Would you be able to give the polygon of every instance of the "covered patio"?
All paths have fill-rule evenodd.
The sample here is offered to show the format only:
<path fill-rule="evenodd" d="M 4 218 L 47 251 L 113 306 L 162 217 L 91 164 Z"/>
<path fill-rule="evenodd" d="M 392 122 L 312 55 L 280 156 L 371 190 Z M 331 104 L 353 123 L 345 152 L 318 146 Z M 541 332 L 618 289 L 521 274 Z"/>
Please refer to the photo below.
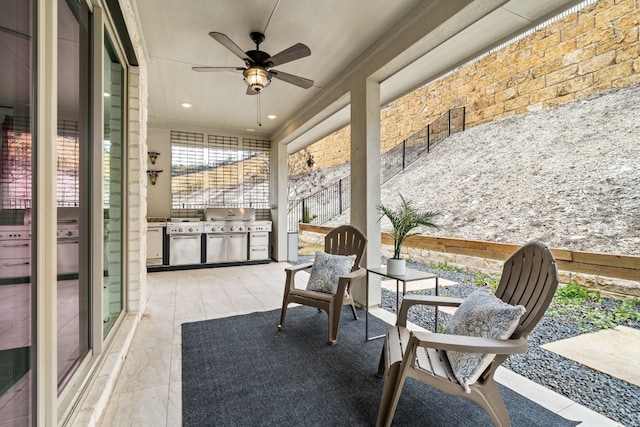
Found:
<path fill-rule="evenodd" d="M 353 0 L 347 1 L 279 0 L 244 1 L 214 0 L 13 0 L 2 6 L 3 66 L 3 143 L 15 144 L 3 151 L 5 167 L 3 218 L 10 238 L 23 241 L 5 266 L 3 334 L 4 354 L 20 362 L 2 395 L 2 420 L 8 423 L 43 425 L 180 425 L 182 377 L 181 324 L 248 314 L 275 313 L 280 306 L 288 251 L 288 158 L 339 130 L 348 130 L 343 151 L 353 177 L 347 222 L 363 232 L 369 241 L 362 267 L 379 267 L 383 241 L 377 210 L 381 200 L 380 161 L 384 108 L 425 87 L 414 113 L 404 115 L 417 122 L 451 109 L 450 104 L 475 104 L 449 89 L 458 99 L 448 101 L 425 86 L 552 18 L 579 21 L 578 9 L 589 3 L 607 29 L 621 15 L 602 10 L 606 0 L 485 0 Z M 259 220 L 268 220 L 270 236 L 262 236 L 260 263 L 250 257 L 221 267 L 205 265 L 208 248 L 195 250 L 206 238 L 196 226 L 188 263 L 170 263 L 171 233 L 153 239 L 147 228 L 154 218 L 185 218 L 197 213 L 194 222 L 204 222 L 203 211 L 209 208 L 261 209 Z M 599 426 L 608 422 L 571 403 L 500 371 L 501 382 L 543 397 L 541 404 L 558 414 Z M 388 313 L 375 308 L 381 300 L 380 278 L 354 283 L 355 299 L 362 307 L 366 289 L 375 315 L 387 319 Z M 195 203 L 181 201 L 172 176 L 192 177 L 197 183 L 184 192 L 208 193 Z M 187 152 L 192 135 L 202 156 L 178 165 L 172 147 Z M 266 80 L 256 87 L 247 71 L 254 68 L 244 56 L 266 59 L 256 66 Z M 637 58 L 621 64 L 631 75 L 620 83 L 637 83 Z M 230 164 L 237 169 L 220 180 L 207 180 Z M 251 32 L 265 35 L 264 45 L 252 47 Z M 546 86 L 542 89 L 555 101 L 564 91 Z M 151 257 L 161 263 L 162 272 L 148 273 Z M 77 209 L 77 218 L 69 222 L 61 208 Z M 197 73 L 199 67 L 220 67 L 220 73 Z M 239 162 L 260 157 L 251 171 Z M 542 43 L 555 49 L 559 32 Z M 500 118 L 477 113 L 476 122 Z M 209 162 L 209 150 L 221 156 Z M 483 83 L 496 83 L 490 72 Z M 633 4 L 615 1 L 612 7 Z M 69 154 L 61 148 L 71 142 Z M 637 33 L 637 21 L 629 31 Z"/>
<path fill-rule="evenodd" d="M 202 129 L 270 140 L 270 212 L 273 223 L 273 259 L 281 261 L 287 260 L 287 157 L 339 129 L 350 125 L 350 158 L 351 176 L 357 176 L 351 187 L 351 223 L 369 237 L 366 265 L 376 263 L 381 251 L 380 230 L 376 209 L 380 202 L 381 111 L 385 105 L 442 76 L 473 59 L 581 3 L 577 0 L 530 2 L 522 0 L 481 1 L 363 2 L 320 7 L 310 2 L 289 3 L 278 1 L 251 6 L 219 2 L 215 8 L 203 1 L 180 8 L 170 1 L 136 1 L 141 46 L 145 48 L 144 67 L 148 69 L 149 116 L 148 121 L 149 149 L 155 150 L 162 140 L 169 146 L 168 129 Z M 191 67 L 241 65 L 240 60 L 206 34 L 211 31 L 220 31 L 244 51 L 250 31 L 260 30 L 267 36 L 261 48 L 277 52 L 299 41 L 311 47 L 311 55 L 281 66 L 282 70 L 313 79 L 313 86 L 307 90 L 277 81 L 265 88 L 259 97 L 246 95 L 246 86 L 241 77 L 232 73 L 195 73 Z M 148 216 L 172 217 L 166 198 L 170 190 L 164 179 L 148 190 Z M 277 117 L 264 121 L 261 115 L 271 113 Z M 182 101 L 193 106 L 187 109 L 180 106 Z M 226 22 L 234 19 L 233 30 Z M 169 156 L 159 156 L 164 162 Z"/>
<path fill-rule="evenodd" d="M 103 427 L 129 425 L 152 426 L 176 426 L 182 423 L 182 387 L 181 328 L 184 323 L 279 309 L 281 305 L 285 269 L 288 263 L 273 263 L 265 265 L 154 273 L 148 275 L 150 290 L 146 311 L 135 333 L 123 331 L 117 339 L 118 345 L 130 347 L 120 376 L 106 365 L 99 375 L 104 388 L 114 390 L 108 403 L 103 394 L 104 390 L 95 390 L 85 403 L 84 418 L 77 419 L 75 425 L 90 425 L 92 412 L 89 408 L 104 406 L 104 415 L 98 424 Z M 581 422 L 583 426 L 620 426 L 615 422 L 504 368 L 500 368 L 496 377 L 498 382 L 564 418 Z M 374 308 L 371 313 L 392 323 L 395 316 L 382 308 Z M 362 318 L 357 321 L 362 332 L 362 340 L 364 345 L 365 322 Z M 317 322 L 326 323 L 326 315 L 321 312 Z M 111 357 L 117 357 L 118 349 L 114 347 Z M 376 366 L 371 366 L 371 375 L 375 373 Z M 324 343 L 324 335 L 318 339 Z M 347 317 L 344 322 L 353 321 Z M 274 321 L 273 332 L 277 329 Z"/>
<path fill-rule="evenodd" d="M 93 421 L 105 409 L 99 425 L 179 425 L 182 419 L 181 390 L 181 327 L 182 323 L 277 309 L 281 306 L 287 243 L 287 157 L 349 123 L 351 135 L 350 150 L 351 175 L 361 178 L 352 184 L 350 222 L 370 238 L 363 265 L 377 265 L 381 252 L 380 226 L 375 208 L 380 204 L 380 114 L 383 106 L 542 22 L 582 2 L 574 0 L 537 2 L 535 7 L 523 0 L 482 2 L 460 1 L 397 2 L 362 2 L 340 11 L 326 9 L 314 17 L 312 3 L 291 5 L 278 1 L 251 11 L 242 5 L 220 2 L 215 12 L 199 2 L 179 11 L 174 2 L 136 1 L 138 22 L 141 69 L 148 72 L 148 122 L 140 125 L 150 136 L 140 145 L 143 153 L 169 129 L 202 129 L 271 141 L 270 214 L 273 221 L 273 263 L 265 265 L 188 270 L 147 274 L 140 279 L 140 312 L 126 320 L 107 358 L 114 362 L 98 375 L 102 387 L 94 387 L 84 406 L 99 409 L 82 411 L 75 424 L 80 425 Z M 248 31 L 264 26 L 268 41 L 284 48 L 300 40 L 314 46 L 311 56 L 284 70 L 315 79 L 315 85 L 307 91 L 274 82 L 259 98 L 246 96 L 244 82 L 236 75 L 194 75 L 191 66 L 228 66 L 233 58 L 206 35 L 206 31 L 222 31 L 243 47 Z M 499 381 L 564 417 L 582 420 L 587 425 L 617 425 L 504 369 L 500 371 Z M 142 218 L 147 204 L 169 188 L 162 179 L 156 187 L 148 187 L 147 200 L 141 200 Z M 278 109 L 278 119 L 261 122 L 260 110 Z M 270 19 L 266 24 L 255 17 L 271 15 L 291 25 L 276 26 Z M 371 280 L 372 303 L 380 300 L 379 282 Z M 188 101 L 197 107 L 186 111 L 179 106 L 181 101 Z M 170 216 L 170 211 L 150 211 L 148 216 Z M 342 12 L 350 15 L 340 16 L 340 27 L 332 28 L 332 21 Z M 364 287 L 360 285 L 355 298 L 363 301 Z M 234 20 L 233 29 L 224 23 L 230 19 Z M 310 31 L 311 22 L 322 30 Z M 374 313 L 385 319 L 384 310 Z"/>

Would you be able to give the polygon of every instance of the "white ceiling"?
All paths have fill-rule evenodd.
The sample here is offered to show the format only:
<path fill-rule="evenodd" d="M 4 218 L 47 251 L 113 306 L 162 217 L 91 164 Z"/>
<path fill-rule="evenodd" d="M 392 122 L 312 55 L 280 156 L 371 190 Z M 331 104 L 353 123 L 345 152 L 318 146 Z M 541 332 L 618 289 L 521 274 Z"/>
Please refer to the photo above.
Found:
<path fill-rule="evenodd" d="M 353 82 L 369 77 L 381 83 L 382 105 L 392 101 L 508 39 L 581 2 L 577 0 L 347 0 L 135 0 L 147 53 L 149 84 L 149 125 L 156 127 L 196 127 L 243 134 L 251 128 L 254 135 L 289 144 L 288 152 L 299 149 L 349 123 L 349 91 Z M 212 31 L 224 33 L 243 50 L 255 49 L 248 33 L 255 31 L 263 32 L 266 38 L 259 48 L 273 55 L 299 42 L 311 48 L 311 56 L 278 66 L 277 70 L 314 80 L 314 86 L 306 90 L 275 79 L 260 95 L 262 127 L 257 125 L 258 96 L 248 96 L 241 73 L 225 72 L 200 73 L 192 71 L 191 66 L 244 66 L 243 62 L 207 34 Z M 181 108 L 182 101 L 194 104 L 190 109 Z M 275 114 L 278 118 L 269 120 L 267 114 Z"/>

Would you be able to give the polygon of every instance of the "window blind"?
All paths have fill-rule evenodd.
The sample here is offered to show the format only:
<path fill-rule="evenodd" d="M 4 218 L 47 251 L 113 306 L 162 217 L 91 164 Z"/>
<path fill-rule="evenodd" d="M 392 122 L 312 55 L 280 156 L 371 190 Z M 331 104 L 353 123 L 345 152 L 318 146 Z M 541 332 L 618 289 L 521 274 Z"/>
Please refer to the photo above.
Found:
<path fill-rule="evenodd" d="M 57 207 L 75 207 L 79 206 L 79 164 L 80 160 L 79 145 L 79 126 L 77 121 L 59 120 L 58 123 L 57 148 Z"/>
<path fill-rule="evenodd" d="M 205 185 L 204 178 L 204 172 L 207 166 L 204 154 L 205 149 L 204 142 L 204 134 L 187 132 L 171 131 L 171 138 L 172 154 L 171 161 L 172 165 L 171 176 L 172 207 L 185 209 L 194 208 L 200 208 L 205 206 L 207 198 L 204 192 Z"/>
<path fill-rule="evenodd" d="M 31 164 L 32 148 L 32 136 L 30 132 L 30 117 L 19 117 L 5 116 L 2 126 L 2 134 L 0 168 L 0 181 L 1 201 L 3 209 L 25 209 L 31 207 L 31 194 L 32 172 Z"/>
<path fill-rule="evenodd" d="M 178 131 L 171 131 L 172 157 L 171 185 L 172 191 L 172 209 L 201 209 L 209 207 L 239 207 L 270 208 L 269 180 L 269 163 L 270 141 L 246 138 L 241 141 L 238 137 L 208 134 L 206 140 L 204 134 Z"/>
<path fill-rule="evenodd" d="M 239 169 L 239 146 L 237 137 L 233 137 L 214 135 L 208 135 L 209 163 L 209 194 L 208 207 L 240 206 Z"/>
<path fill-rule="evenodd" d="M 244 138 L 243 141 L 243 148 L 246 158 L 243 163 L 243 191 L 244 205 L 248 207 L 269 209 L 270 205 L 269 200 L 270 188 L 269 184 L 270 170 L 269 154 L 270 150 L 270 142 L 268 141 Z"/>
<path fill-rule="evenodd" d="M 0 155 L 0 184 L 2 209 L 25 209 L 32 207 L 32 139 L 29 117 L 15 117 L 7 116 L 2 124 L 2 143 Z M 58 123 L 57 142 L 57 176 L 56 186 L 58 207 L 75 207 L 79 205 L 79 163 L 80 159 L 79 136 L 79 124 L 75 121 L 59 119 Z"/>

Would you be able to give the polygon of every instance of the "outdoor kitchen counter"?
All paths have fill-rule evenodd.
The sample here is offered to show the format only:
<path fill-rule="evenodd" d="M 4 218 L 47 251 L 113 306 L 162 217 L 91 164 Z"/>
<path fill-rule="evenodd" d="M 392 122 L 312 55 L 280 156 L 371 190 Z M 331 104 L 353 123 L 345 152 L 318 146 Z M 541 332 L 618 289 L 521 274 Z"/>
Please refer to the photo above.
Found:
<path fill-rule="evenodd" d="M 196 217 L 171 218 L 165 223 L 162 252 L 152 245 L 158 245 L 159 239 L 155 239 L 153 243 L 148 239 L 148 253 L 155 256 L 154 261 L 147 262 L 147 272 L 242 265 L 269 263 L 271 250 L 271 221 L 263 220 L 255 221 L 255 210 L 250 208 L 208 208 L 206 212 L 204 221 Z M 148 231 L 159 225 L 151 217 L 148 221 Z M 163 254 L 161 263 L 157 263 L 159 251 Z"/>

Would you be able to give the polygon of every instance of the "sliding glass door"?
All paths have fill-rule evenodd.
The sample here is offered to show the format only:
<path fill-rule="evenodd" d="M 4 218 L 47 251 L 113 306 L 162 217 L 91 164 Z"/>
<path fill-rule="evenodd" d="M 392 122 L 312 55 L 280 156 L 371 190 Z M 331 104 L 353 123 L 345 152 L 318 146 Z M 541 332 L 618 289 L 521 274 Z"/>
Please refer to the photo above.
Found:
<path fill-rule="evenodd" d="M 18 0 L 3 0 L 0 4 L 0 227 L 0 424 L 31 426 L 33 417 L 32 396 L 33 374 L 31 361 L 34 347 L 31 333 L 33 322 L 32 249 L 35 237 L 30 212 L 32 206 L 34 134 L 33 67 L 34 33 L 33 29 L 34 9 L 32 1 Z"/>
<path fill-rule="evenodd" d="M 90 25 L 89 12 L 85 3 L 72 0 L 58 0 L 58 88 L 57 179 L 57 299 L 58 386 L 60 391 L 78 367 L 82 359 L 89 352 L 90 311 L 89 238 L 90 222 L 89 211 L 90 183 L 90 115 L 91 107 L 89 102 L 90 86 Z"/>
<path fill-rule="evenodd" d="M 123 265 L 122 261 L 123 253 L 123 191 L 124 157 L 123 135 L 124 111 L 123 107 L 124 93 L 124 69 L 119 59 L 115 47 L 105 31 L 104 50 L 104 73 L 103 77 L 104 87 L 104 137 L 102 147 L 103 171 L 104 256 L 103 297 L 103 335 L 106 336 L 123 309 Z"/>
<path fill-rule="evenodd" d="M 0 5 L 0 425 L 29 426 L 44 420 L 36 420 L 35 395 L 43 406 L 60 398 L 59 417 L 72 405 L 83 378 L 91 368 L 91 350 L 95 342 L 97 351 L 124 309 L 123 282 L 126 178 L 125 113 L 126 82 L 124 66 L 113 39 L 104 30 L 105 38 L 92 40 L 91 16 L 86 0 L 52 0 L 51 4 L 33 0 L 1 0 Z M 42 35 L 53 34 L 52 25 L 57 27 L 57 57 L 36 56 L 36 19 L 38 6 L 57 4 L 57 14 L 40 29 Z M 57 217 L 55 244 L 51 239 L 54 231 L 47 227 L 48 234 L 36 227 L 42 194 L 35 184 L 38 177 L 55 184 L 55 210 L 49 218 Z M 35 135 L 45 121 L 35 117 L 36 99 L 46 98 L 43 93 L 57 100 L 57 120 L 41 135 Z M 49 348 L 57 353 L 57 366 L 35 373 L 35 348 Z M 43 251 L 43 244 L 55 246 L 55 274 L 36 274 L 53 251 Z M 52 322 L 52 332 L 34 329 L 38 315 L 55 312 L 57 316 Z M 52 75 L 50 66 L 57 66 L 57 88 L 35 87 L 43 74 Z M 50 389 L 36 393 L 34 386 L 50 373 Z M 92 69 L 93 55 L 104 56 L 104 70 Z M 92 118 L 101 102 L 104 108 L 104 121 Z M 55 159 L 43 158 L 54 143 L 57 151 Z M 104 129 L 104 138 L 93 137 L 92 126 Z M 54 163 L 58 166 L 43 177 L 45 165 Z M 93 87 L 102 89 L 104 97 L 92 97 Z M 35 288 L 50 290 L 52 297 L 37 294 Z M 99 222 L 104 224 L 103 231 L 90 235 Z M 54 209 L 52 199 L 44 215 Z M 101 316 L 99 304 L 100 295 L 104 300 Z M 40 58 L 38 71 L 34 66 L 36 57 Z M 101 201 L 101 210 L 91 200 Z M 99 267 L 101 256 L 104 260 L 102 272 Z"/>

